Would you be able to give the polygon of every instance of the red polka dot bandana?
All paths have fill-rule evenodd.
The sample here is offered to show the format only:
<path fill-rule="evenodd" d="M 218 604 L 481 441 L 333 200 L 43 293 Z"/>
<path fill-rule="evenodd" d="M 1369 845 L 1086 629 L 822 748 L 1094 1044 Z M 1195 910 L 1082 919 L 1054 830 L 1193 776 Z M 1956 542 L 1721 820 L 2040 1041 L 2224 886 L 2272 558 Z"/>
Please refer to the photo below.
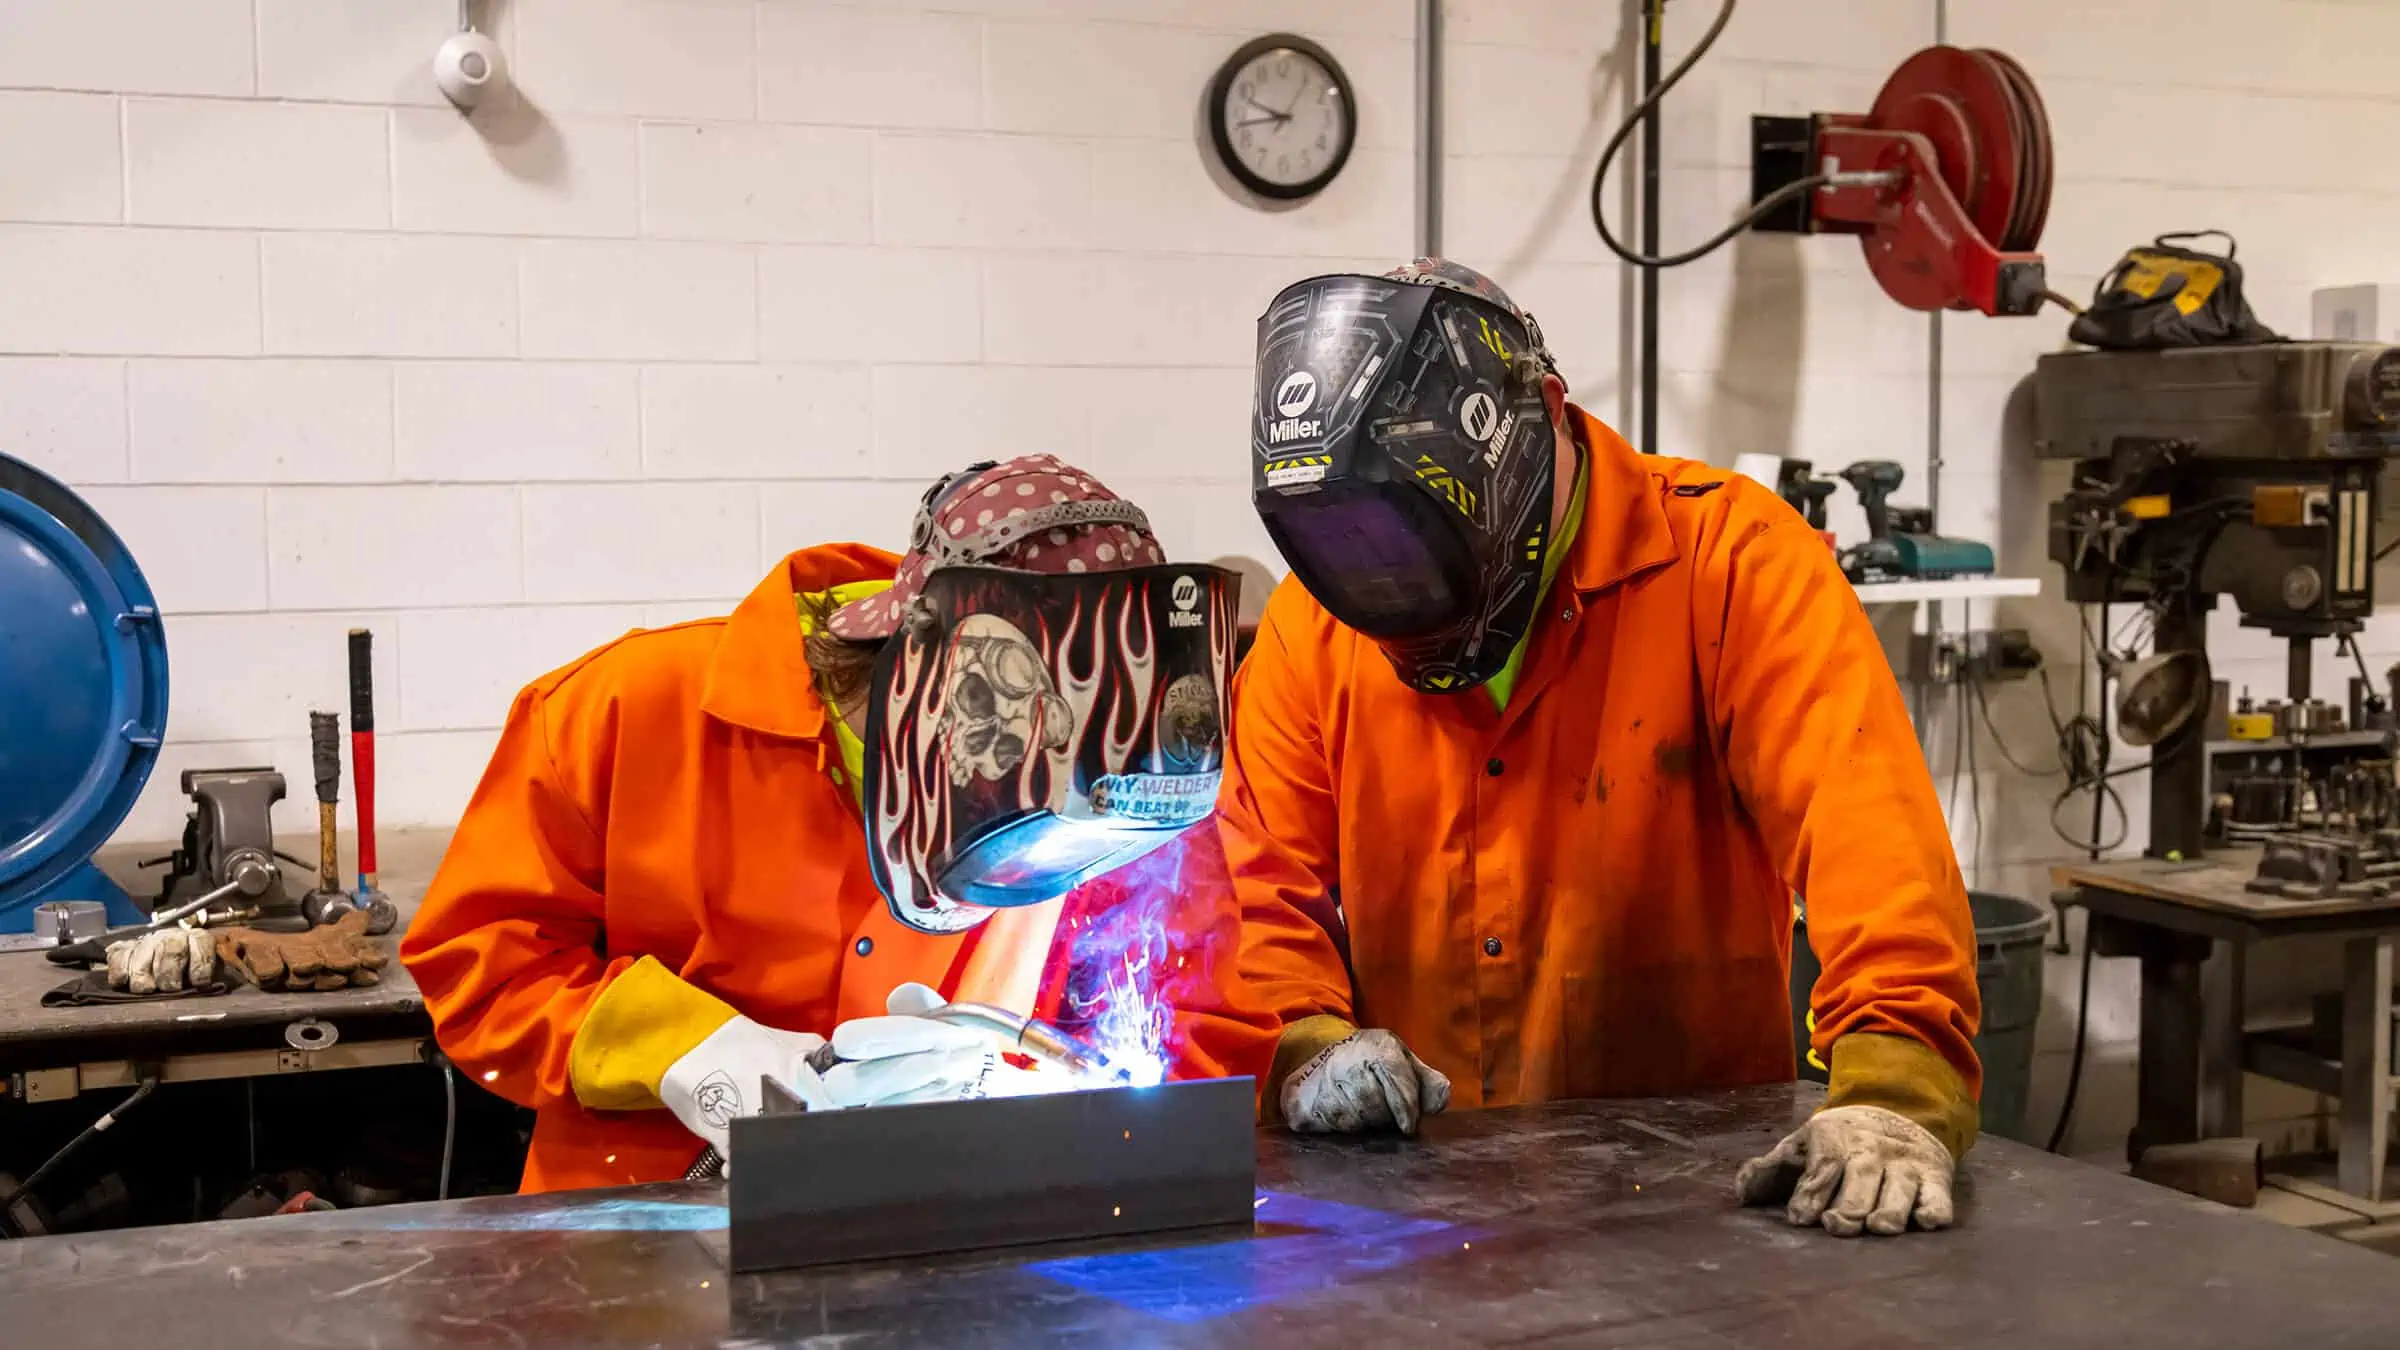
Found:
<path fill-rule="evenodd" d="M 1090 475 L 1046 454 L 974 466 L 944 478 L 928 491 L 912 528 L 911 544 L 890 589 L 842 607 L 829 617 L 827 627 L 835 636 L 852 641 L 881 641 L 894 633 L 931 572 L 943 566 L 981 565 L 1052 574 L 1118 570 L 1164 563 L 1164 556 L 1143 513 Z"/>

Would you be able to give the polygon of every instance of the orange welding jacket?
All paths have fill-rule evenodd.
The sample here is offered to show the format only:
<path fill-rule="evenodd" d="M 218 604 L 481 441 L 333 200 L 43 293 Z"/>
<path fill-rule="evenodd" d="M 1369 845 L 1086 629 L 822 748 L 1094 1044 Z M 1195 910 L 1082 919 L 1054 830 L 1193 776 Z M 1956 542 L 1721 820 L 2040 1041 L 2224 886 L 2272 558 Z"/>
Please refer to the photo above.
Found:
<path fill-rule="evenodd" d="M 1123 869 L 1051 904 L 1003 911 L 967 934 L 927 935 L 899 924 L 873 881 L 854 788 L 841 780 L 834 726 L 806 665 L 795 597 L 894 574 L 896 557 L 848 543 L 793 553 L 730 616 L 629 635 L 532 684 L 517 697 L 493 758 L 403 943 L 402 958 L 422 988 L 444 1053 L 483 1086 L 538 1113 L 521 1189 L 528 1192 L 680 1178 L 702 1147 L 666 1110 L 600 1111 L 580 1105 L 570 1084 L 569 1051 L 586 1014 L 610 982 L 645 956 L 763 1025 L 830 1036 L 838 1021 L 880 1014 L 896 984 L 919 981 L 956 1000 L 986 1001 L 1049 1017 L 1072 976 L 1072 932 L 1123 897 Z M 1195 961 L 1175 992 L 1171 1077 L 1263 1074 L 1276 1037 L 1273 1018 L 1235 1005 L 1237 918 L 1214 831 L 1200 827 L 1181 854 L 1176 938 L 1224 949 L 1223 962 Z"/>
<path fill-rule="evenodd" d="M 1857 1031 L 1910 1038 L 1948 1062 L 1972 1102 L 1981 1076 L 1970 1041 L 1979 1020 L 1971 918 L 1944 818 L 1892 672 L 1859 603 L 1822 539 L 1767 489 L 1704 464 L 1639 455 L 1597 419 L 1570 408 L 1588 460 L 1588 503 L 1564 570 L 1543 603 L 1519 680 L 1503 712 L 1480 692 L 1426 696 L 1403 686 L 1373 642 L 1340 625 L 1292 578 L 1278 588 L 1239 676 L 1219 822 L 1243 906 L 1245 975 L 1287 1025 L 1319 1014 L 1391 1029 L 1452 1082 L 1459 1107 L 1574 1097 L 1659 1094 L 1792 1079 L 1795 1066 L 1787 974 L 1796 890 L 1824 968 L 1814 999 L 1818 1051 Z"/>

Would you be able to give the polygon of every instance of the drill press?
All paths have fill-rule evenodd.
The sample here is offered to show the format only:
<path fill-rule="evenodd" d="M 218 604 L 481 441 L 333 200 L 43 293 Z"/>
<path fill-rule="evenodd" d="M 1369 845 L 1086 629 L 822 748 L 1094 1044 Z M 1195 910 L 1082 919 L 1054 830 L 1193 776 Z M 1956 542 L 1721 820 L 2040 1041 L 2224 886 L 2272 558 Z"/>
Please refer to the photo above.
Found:
<path fill-rule="evenodd" d="M 2356 634 L 2373 607 L 2374 528 L 2380 477 L 2400 445 L 2400 348 L 2361 343 L 2285 342 L 2135 351 L 2082 351 L 2042 355 L 2036 369 L 2037 456 L 2074 462 L 2072 488 L 2049 509 L 2049 554 L 2066 574 L 2066 599 L 2075 604 L 2137 603 L 2153 612 L 2155 654 L 2206 653 L 2206 615 L 2221 594 L 2232 596 L 2244 624 L 2287 639 L 2288 696 L 2304 714 L 2313 702 L 2313 643 Z M 2207 822 L 2205 719 L 2196 718 L 2151 748 L 2150 855 L 2196 857 Z M 2291 741 L 2304 739 L 2310 728 L 2294 724 Z"/>
<path fill-rule="evenodd" d="M 1853 583 L 1990 575 L 1996 563 L 1991 548 L 1981 543 L 1933 534 L 1927 509 L 1892 506 L 1889 499 L 1904 479 L 1904 468 L 1896 462 L 1887 460 L 1856 461 L 1839 472 L 1857 495 L 1868 522 L 1869 539 L 1841 553 L 1843 570 Z"/>

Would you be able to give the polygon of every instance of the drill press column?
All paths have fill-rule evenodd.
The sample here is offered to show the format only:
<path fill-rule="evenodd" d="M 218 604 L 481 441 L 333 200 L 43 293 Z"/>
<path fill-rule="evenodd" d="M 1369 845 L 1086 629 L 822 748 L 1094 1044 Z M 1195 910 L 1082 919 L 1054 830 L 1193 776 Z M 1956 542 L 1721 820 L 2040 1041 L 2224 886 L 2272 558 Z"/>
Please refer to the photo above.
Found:
<path fill-rule="evenodd" d="M 2198 858 L 2201 853 L 2207 817 L 2206 758 L 2206 716 L 2195 716 L 2151 747 L 2148 856 L 2159 858 Z M 2206 654 L 2206 614 L 2188 594 L 2164 601 L 2156 621 L 2152 650 L 2158 655 L 2188 651 Z"/>

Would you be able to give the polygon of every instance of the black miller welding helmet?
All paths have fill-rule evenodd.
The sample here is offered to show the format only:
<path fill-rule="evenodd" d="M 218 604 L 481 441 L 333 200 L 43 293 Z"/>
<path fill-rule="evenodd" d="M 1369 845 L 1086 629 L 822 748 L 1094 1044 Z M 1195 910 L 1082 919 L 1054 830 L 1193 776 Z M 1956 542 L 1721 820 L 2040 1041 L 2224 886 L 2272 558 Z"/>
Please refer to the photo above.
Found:
<path fill-rule="evenodd" d="M 1238 607 L 1238 577 L 1217 567 L 1169 565 L 1045 574 L 995 566 L 943 565 L 929 571 L 875 664 L 866 738 L 864 801 L 873 875 L 899 921 L 922 932 L 953 933 L 977 926 L 995 909 L 1043 903 L 1158 848 L 1212 812 L 1221 779 Z"/>
<path fill-rule="evenodd" d="M 1450 693 L 1472 688 L 1497 675 L 1532 622 L 1552 509 L 1555 441 L 1541 395 L 1541 377 L 1556 370 L 1536 324 L 1490 279 L 1455 263 L 1425 258 L 1383 276 L 1327 275 L 1282 290 L 1258 322 L 1252 480 L 1254 504 L 1270 537 L 1307 590 L 1333 617 L 1379 644 L 1404 682 L 1420 691 Z"/>

